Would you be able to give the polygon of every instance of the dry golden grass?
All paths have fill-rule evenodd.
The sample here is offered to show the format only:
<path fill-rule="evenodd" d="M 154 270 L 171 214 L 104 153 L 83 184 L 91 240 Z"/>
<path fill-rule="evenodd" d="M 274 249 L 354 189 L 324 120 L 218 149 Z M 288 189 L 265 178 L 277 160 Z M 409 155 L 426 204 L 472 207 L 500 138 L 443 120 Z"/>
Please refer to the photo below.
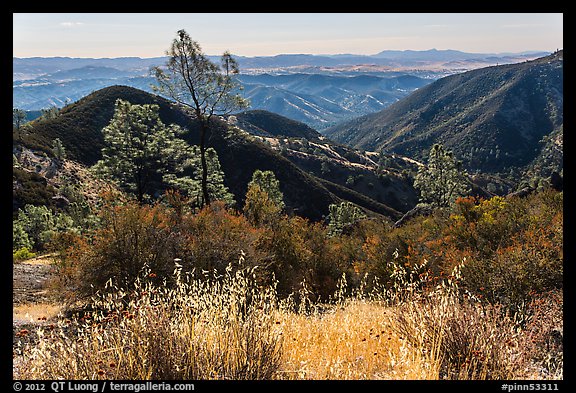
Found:
<path fill-rule="evenodd" d="M 26 304 L 16 305 L 13 308 L 13 320 L 22 322 L 23 323 L 33 323 L 39 321 L 51 320 L 56 318 L 61 311 L 63 311 L 63 307 L 55 303 L 30 303 Z"/>
<path fill-rule="evenodd" d="M 284 337 L 282 363 L 277 374 L 278 378 L 290 379 L 433 379 L 437 374 L 433 364 L 408 345 L 405 338 L 396 334 L 392 324 L 391 315 L 395 312 L 392 308 L 375 301 L 351 300 L 340 306 L 335 306 L 324 312 L 305 315 L 284 312 L 277 316 Z"/>
<path fill-rule="evenodd" d="M 64 320 L 48 329 L 39 330 L 39 343 L 28 343 L 16 351 L 17 368 L 12 372 L 15 379 L 124 379 L 128 380 L 173 379 L 306 379 L 310 380 L 377 379 L 402 380 L 445 379 L 562 379 L 562 358 L 556 356 L 553 370 L 546 375 L 535 371 L 534 351 L 542 352 L 542 347 L 526 350 L 525 339 L 545 338 L 548 332 L 535 329 L 523 331 L 520 323 L 499 309 L 462 296 L 454 282 L 439 286 L 426 293 L 414 291 L 413 282 L 405 282 L 396 289 L 407 293 L 393 296 L 392 302 L 379 298 L 356 296 L 346 298 L 337 293 L 330 305 L 313 304 L 302 295 L 298 304 L 291 298 L 279 301 L 274 287 L 264 288 L 258 285 L 254 268 L 247 268 L 234 272 L 230 266 L 223 276 L 210 275 L 181 279 L 178 269 L 175 288 L 139 283 L 130 291 L 116 290 L 93 301 L 97 311 L 76 320 Z M 546 309 L 560 313 L 562 299 L 558 297 Z M 558 321 L 550 319 L 550 328 L 556 327 Z"/>
<path fill-rule="evenodd" d="M 131 291 L 115 290 L 94 299 L 92 305 L 97 311 L 85 314 L 81 319 L 59 321 L 57 326 L 51 325 L 38 330 L 39 341 L 26 344 L 16 350 L 16 361 L 19 365 L 13 372 L 16 379 L 116 379 L 139 380 L 164 379 L 271 379 L 278 366 L 280 354 L 280 338 L 274 331 L 271 311 L 275 304 L 275 293 L 270 289 L 258 289 L 252 280 L 254 272 L 249 268 L 233 273 L 229 268 L 224 276 L 207 275 L 203 277 L 181 278 L 177 269 L 177 286 L 172 288 L 139 282 Z"/>

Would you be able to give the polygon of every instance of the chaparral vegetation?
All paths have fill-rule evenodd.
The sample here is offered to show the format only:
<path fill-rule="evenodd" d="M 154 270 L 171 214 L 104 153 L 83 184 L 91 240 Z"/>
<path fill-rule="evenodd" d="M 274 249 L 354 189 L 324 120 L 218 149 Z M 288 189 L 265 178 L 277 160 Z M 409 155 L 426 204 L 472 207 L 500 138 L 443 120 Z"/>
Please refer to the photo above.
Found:
<path fill-rule="evenodd" d="M 26 271 L 43 270 L 37 256 L 49 257 L 51 275 L 45 288 L 51 299 L 39 309 L 25 308 L 37 321 L 14 329 L 13 378 L 24 380 L 200 380 L 324 380 L 328 379 L 429 380 L 563 380 L 563 190 L 543 180 L 528 192 L 512 194 L 481 193 L 454 154 L 439 143 L 430 146 L 428 162 L 417 163 L 378 153 L 378 175 L 365 180 L 361 172 L 343 172 L 329 156 L 345 162 L 343 155 L 317 142 L 297 142 L 302 150 L 290 149 L 294 163 L 318 152 L 324 154 L 315 171 L 326 176 L 323 181 L 299 170 L 297 165 L 251 137 L 242 137 L 236 125 L 248 120 L 240 115 L 224 123 L 217 115 L 246 106 L 234 81 L 239 67 L 227 51 L 216 65 L 182 29 L 171 47 L 169 64 L 155 69 L 160 91 L 175 100 L 183 112 L 169 112 L 166 106 L 117 98 L 109 114 L 82 118 L 105 123 L 97 132 L 75 134 L 98 143 L 73 144 L 71 133 L 60 133 L 73 110 L 87 110 L 81 103 L 23 125 L 25 114 L 14 110 L 14 179 L 13 263 Z M 416 209 L 400 218 L 396 210 L 361 195 L 358 190 L 379 190 L 391 184 L 401 190 L 400 177 L 420 199 Z M 349 151 L 349 166 L 368 170 L 368 163 Z M 322 192 L 321 196 L 294 189 L 293 184 Z M 193 118 L 199 133 L 181 127 Z M 269 145 L 291 144 L 269 136 Z M 314 207 L 306 210 L 306 200 L 314 200 Z M 89 156 L 89 166 L 76 163 Z M 69 123 L 76 131 L 85 123 Z M 397 172 L 393 166 L 407 161 Z"/>

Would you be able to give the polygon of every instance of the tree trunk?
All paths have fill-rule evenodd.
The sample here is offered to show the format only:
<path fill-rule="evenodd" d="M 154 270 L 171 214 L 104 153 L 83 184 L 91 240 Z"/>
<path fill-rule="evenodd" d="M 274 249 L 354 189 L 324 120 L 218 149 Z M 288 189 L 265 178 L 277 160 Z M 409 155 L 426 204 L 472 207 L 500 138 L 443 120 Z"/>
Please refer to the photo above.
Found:
<path fill-rule="evenodd" d="M 208 173 L 208 169 L 206 159 L 206 155 L 205 136 L 208 126 L 203 119 L 200 122 L 200 145 L 201 163 L 202 171 L 201 182 L 201 186 L 203 197 L 203 202 L 202 206 L 209 205 L 211 201 L 208 191 L 207 183 Z"/>

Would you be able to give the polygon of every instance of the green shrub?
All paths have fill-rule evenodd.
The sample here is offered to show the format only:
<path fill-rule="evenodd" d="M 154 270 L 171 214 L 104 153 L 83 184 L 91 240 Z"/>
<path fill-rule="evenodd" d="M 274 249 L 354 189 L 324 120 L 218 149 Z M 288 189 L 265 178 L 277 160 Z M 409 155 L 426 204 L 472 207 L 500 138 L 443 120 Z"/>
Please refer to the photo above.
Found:
<path fill-rule="evenodd" d="M 13 240 L 14 244 L 13 248 L 26 247 L 36 250 L 43 250 L 51 240 L 55 233 L 63 231 L 75 230 L 74 223 L 71 217 L 63 213 L 58 213 L 54 214 L 47 206 L 43 206 L 26 205 L 23 210 L 19 209 L 17 218 L 13 223 Z"/>
<path fill-rule="evenodd" d="M 36 256 L 36 254 L 29 251 L 29 249 L 25 247 L 23 247 L 13 252 L 13 260 L 16 261 L 20 261 L 32 258 Z"/>
<path fill-rule="evenodd" d="M 13 250 L 18 250 L 23 248 L 30 249 L 32 248 L 32 244 L 22 222 L 17 220 L 13 222 Z"/>

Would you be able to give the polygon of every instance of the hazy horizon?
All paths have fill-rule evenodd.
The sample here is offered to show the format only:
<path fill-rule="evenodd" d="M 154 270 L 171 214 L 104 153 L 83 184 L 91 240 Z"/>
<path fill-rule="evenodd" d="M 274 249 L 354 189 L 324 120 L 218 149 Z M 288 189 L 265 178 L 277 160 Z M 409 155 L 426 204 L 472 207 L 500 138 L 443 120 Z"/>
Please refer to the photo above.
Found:
<path fill-rule="evenodd" d="M 165 54 L 161 56 L 146 57 L 138 56 L 129 56 L 107 57 L 88 57 L 56 56 L 31 56 L 27 57 L 13 56 L 13 58 L 23 59 L 44 58 L 42 59 L 58 58 L 81 59 L 94 59 L 99 60 L 129 58 L 152 59 L 166 57 Z M 323 56 L 329 57 L 330 56 L 346 55 L 353 56 L 372 56 L 378 53 L 368 54 L 340 53 L 327 54 L 323 53 L 318 54 L 304 53 L 280 53 L 273 55 L 261 55 L 249 56 L 235 55 L 235 56 L 248 58 L 263 57 L 269 57 L 289 55 L 300 55 Z M 460 51 L 460 52 L 472 54 L 492 54 L 496 55 L 511 54 L 525 54 L 545 52 L 552 52 L 554 51 L 540 50 L 525 50 L 527 51 L 511 52 L 468 52 Z M 406 51 L 423 52 L 435 50 L 444 51 L 444 49 L 429 48 L 431 49 L 415 50 L 411 49 L 399 50 L 389 50 L 392 51 Z M 209 56 L 220 56 L 218 55 L 213 55 L 209 54 Z M 450 51 L 455 49 L 445 49 Z M 387 49 L 382 50 L 387 52 Z M 561 50 L 564 48 L 557 48 Z"/>
<path fill-rule="evenodd" d="M 138 57 L 143 58 L 163 57 L 178 29 L 185 29 L 208 55 L 218 55 L 227 50 L 238 56 L 251 57 L 293 54 L 327 55 L 346 54 L 369 56 L 385 50 L 456 50 L 469 53 L 491 53 L 552 52 L 563 47 L 563 13 L 452 13 L 440 14 L 424 13 L 400 14 L 378 13 L 213 13 L 190 14 L 146 13 L 141 14 L 89 13 L 13 13 L 13 57 L 23 58 L 40 57 L 102 58 Z"/>

